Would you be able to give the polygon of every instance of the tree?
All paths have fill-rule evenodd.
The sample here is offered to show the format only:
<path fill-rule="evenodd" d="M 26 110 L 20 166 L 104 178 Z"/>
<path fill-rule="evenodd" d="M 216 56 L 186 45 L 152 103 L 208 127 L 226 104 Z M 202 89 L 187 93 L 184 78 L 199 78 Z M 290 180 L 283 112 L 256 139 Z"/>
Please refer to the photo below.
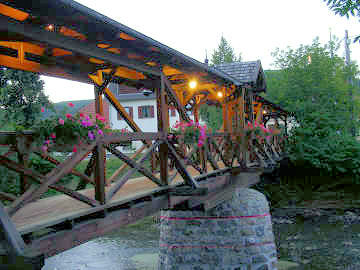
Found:
<path fill-rule="evenodd" d="M 356 0 L 324 0 L 322 1 L 327 2 L 327 4 L 330 8 L 332 10 L 337 14 L 344 16 L 349 17 L 349 15 L 356 16 L 360 17 L 360 1 Z"/>
<path fill-rule="evenodd" d="M 324 0 L 322 1 L 326 2 L 330 9 L 340 16 L 345 16 L 349 19 L 349 15 L 357 17 L 360 17 L 360 1 L 358 0 Z M 360 42 L 360 35 L 355 37 L 354 42 L 354 43 L 358 41 Z"/>
<path fill-rule="evenodd" d="M 273 101 L 281 105 L 286 109 L 295 113 L 298 121 L 302 121 L 312 112 L 318 112 L 329 113 L 332 117 L 336 117 L 336 122 L 339 128 L 349 125 L 349 117 L 351 101 L 348 92 L 349 88 L 353 87 L 347 83 L 347 79 L 350 73 L 356 73 L 356 68 L 354 65 L 347 67 L 343 58 L 334 55 L 334 48 L 333 44 L 327 44 L 323 47 L 316 38 L 311 45 L 302 45 L 297 49 L 277 50 L 273 53 L 276 67 L 280 69 L 276 75 L 276 82 L 269 80 L 269 91 L 268 97 Z"/>
<path fill-rule="evenodd" d="M 317 173 L 334 176 L 348 173 L 354 175 L 358 174 L 358 165 L 360 161 L 360 145 L 350 134 L 352 124 L 350 120 L 351 108 L 354 102 L 348 94 L 351 86 L 347 81 L 349 75 L 355 76 L 357 69 L 354 65 L 348 67 L 345 63 L 344 59 L 336 56 L 336 47 L 332 44 L 321 45 L 316 38 L 311 45 L 302 45 L 296 49 L 276 50 L 273 54 L 276 66 L 279 70 L 268 73 L 273 79 L 268 80 L 268 92 L 267 97 L 274 102 L 280 104 L 287 110 L 295 113 L 297 126 L 291 130 L 288 149 L 291 159 L 304 171 L 308 168 Z M 359 105 L 353 106 L 357 112 Z"/>
<path fill-rule="evenodd" d="M 235 52 L 226 39 L 222 35 L 219 45 L 217 49 L 213 51 L 213 53 L 211 56 L 211 65 L 214 66 L 224 63 L 229 63 L 237 61 L 241 61 L 241 54 L 237 57 L 235 56 Z M 201 118 L 205 120 L 208 126 L 213 130 L 219 130 L 222 126 L 222 108 L 217 107 L 213 106 L 203 105 L 200 109 L 200 114 Z"/>
<path fill-rule="evenodd" d="M 48 97 L 44 94 L 43 87 L 44 82 L 40 80 L 40 76 L 35 73 L 25 71 L 15 70 L 7 68 L 0 68 L 0 97 L 1 115 L 2 129 L 5 125 L 8 128 L 29 128 L 34 125 L 35 121 L 40 115 L 41 107 L 50 104 Z"/>
<path fill-rule="evenodd" d="M 238 59 L 236 56 L 234 50 L 230 45 L 228 41 L 222 36 L 218 47 L 217 49 L 213 51 L 213 53 L 211 57 L 211 65 L 218 65 L 224 63 L 229 63 L 237 61 L 241 61 L 241 54 L 239 54 Z"/>

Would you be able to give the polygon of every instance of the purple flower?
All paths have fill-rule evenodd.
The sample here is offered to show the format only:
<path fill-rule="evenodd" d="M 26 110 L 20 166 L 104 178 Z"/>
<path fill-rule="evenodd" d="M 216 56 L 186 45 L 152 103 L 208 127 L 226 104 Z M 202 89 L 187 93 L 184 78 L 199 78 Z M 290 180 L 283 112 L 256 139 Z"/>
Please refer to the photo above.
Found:
<path fill-rule="evenodd" d="M 41 147 L 43 152 L 46 152 L 48 149 L 49 148 L 45 145 L 44 145 Z"/>
<path fill-rule="evenodd" d="M 90 140 L 94 140 L 95 138 L 94 134 L 90 131 L 88 132 L 88 136 Z"/>
<path fill-rule="evenodd" d="M 103 131 L 100 129 L 99 128 L 98 133 L 99 135 L 103 135 Z"/>

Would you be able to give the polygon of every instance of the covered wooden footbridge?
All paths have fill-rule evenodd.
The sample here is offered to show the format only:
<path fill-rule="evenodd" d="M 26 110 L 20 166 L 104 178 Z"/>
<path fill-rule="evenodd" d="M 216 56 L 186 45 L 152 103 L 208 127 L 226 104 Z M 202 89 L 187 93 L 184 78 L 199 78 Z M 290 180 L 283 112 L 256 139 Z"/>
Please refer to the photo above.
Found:
<path fill-rule="evenodd" d="M 22 183 L 22 193 L 17 196 L 1 192 L 1 200 L 11 202 L 5 207 L 0 207 L 0 216 L 3 232 L 3 253 L 26 255 L 29 250 L 46 257 L 51 256 L 157 212 L 161 209 L 182 206 L 195 207 L 221 201 L 223 194 L 235 186 L 247 187 L 256 184 L 253 177 L 244 182 L 234 181 L 234 175 L 252 172 L 257 174 L 274 165 L 281 157 L 281 146 L 276 137 L 269 141 L 261 141 L 251 138 L 247 148 L 240 148 L 239 142 L 234 139 L 247 123 L 263 122 L 263 117 L 275 115 L 280 111 L 276 106 L 260 97 L 258 93 L 267 89 L 260 62 L 252 72 L 256 76 L 244 81 L 220 68 L 212 68 L 71 0 L 40 0 L 36 1 L 0 0 L 0 65 L 8 67 L 76 81 L 94 84 L 96 111 L 101 115 L 103 98 L 109 101 L 132 129 L 131 133 L 115 135 L 106 134 L 61 162 L 57 161 L 51 154 L 37 153 L 43 158 L 57 165 L 50 173 L 43 175 L 27 167 L 32 139 L 32 132 L 20 133 L 3 132 L 0 136 L 2 146 L 7 144 L 7 152 L 0 156 L 0 164 L 20 174 Z M 199 106 L 206 103 L 223 107 L 223 130 L 207 135 L 204 145 L 199 147 L 195 144 L 185 145 L 169 137 L 169 125 L 168 106 L 175 107 L 184 123 L 190 121 L 188 111 L 194 111 L 196 119 Z M 157 105 L 158 133 L 143 132 L 128 114 L 121 103 L 107 87 L 110 82 L 151 90 L 156 93 Z M 93 188 L 81 190 L 61 185 L 58 181 L 67 174 L 74 174 L 82 182 L 92 184 Z M 125 162 L 111 177 L 105 177 L 106 150 Z M 143 147 L 131 156 L 119 151 L 116 145 L 130 141 L 143 141 Z M 49 188 L 65 194 L 46 198 L 42 196 Z M 88 162 L 85 172 L 74 168 L 83 160 Z M 198 85 L 192 90 L 188 85 L 193 79 Z M 130 179 L 135 172 L 139 172 L 143 177 Z"/>

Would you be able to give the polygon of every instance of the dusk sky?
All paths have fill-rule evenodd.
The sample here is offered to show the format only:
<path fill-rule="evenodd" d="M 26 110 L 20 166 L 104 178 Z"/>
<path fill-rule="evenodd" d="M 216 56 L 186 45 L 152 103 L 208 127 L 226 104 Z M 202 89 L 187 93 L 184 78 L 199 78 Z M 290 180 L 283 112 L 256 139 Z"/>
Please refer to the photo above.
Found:
<path fill-rule="evenodd" d="M 317 35 L 322 43 L 329 42 L 330 32 L 342 41 L 346 28 L 351 38 L 360 33 L 360 21 L 356 18 L 347 19 L 334 14 L 322 0 L 277 0 L 269 1 L 265 0 L 251 1 L 238 0 L 234 1 L 227 0 L 221 1 L 185 0 L 176 2 L 163 0 L 147 1 L 129 1 L 107 0 L 100 1 L 90 0 L 78 0 L 78 2 L 144 34 L 199 61 L 204 62 L 206 49 L 209 57 L 218 45 L 222 34 L 227 39 L 237 54 L 241 53 L 243 61 L 260 60 L 264 69 L 272 68 L 273 59 L 271 53 L 277 48 L 284 49 L 288 46 L 295 48 L 302 44 L 310 44 Z M 46 77 L 41 77 L 45 82 L 45 92 L 53 102 L 69 100 L 93 99 L 93 86 L 61 79 Z M 360 56 L 360 44 L 351 43 L 351 59 L 359 62 Z M 339 52 L 339 56 L 344 56 L 344 43 L 343 40 Z"/>

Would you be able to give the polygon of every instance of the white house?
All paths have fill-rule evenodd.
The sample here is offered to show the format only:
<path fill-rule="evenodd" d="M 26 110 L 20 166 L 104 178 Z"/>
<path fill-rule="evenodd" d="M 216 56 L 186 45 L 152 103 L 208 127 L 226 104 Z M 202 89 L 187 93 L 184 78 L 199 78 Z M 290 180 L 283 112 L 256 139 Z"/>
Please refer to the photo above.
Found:
<path fill-rule="evenodd" d="M 156 96 L 152 94 L 146 96 L 143 93 L 136 89 L 121 85 L 110 83 L 109 88 L 116 96 L 121 104 L 139 127 L 143 132 L 157 132 L 157 115 Z M 109 106 L 109 120 L 111 129 L 120 129 L 127 128 L 130 132 L 131 129 L 123 118 L 121 117 L 113 106 Z M 179 119 L 179 115 L 175 108 L 169 108 L 169 119 L 170 127 L 173 127 Z M 137 149 L 142 146 L 142 142 L 137 141 L 132 143 L 132 148 Z M 190 118 L 193 119 L 193 115 L 189 113 Z"/>

